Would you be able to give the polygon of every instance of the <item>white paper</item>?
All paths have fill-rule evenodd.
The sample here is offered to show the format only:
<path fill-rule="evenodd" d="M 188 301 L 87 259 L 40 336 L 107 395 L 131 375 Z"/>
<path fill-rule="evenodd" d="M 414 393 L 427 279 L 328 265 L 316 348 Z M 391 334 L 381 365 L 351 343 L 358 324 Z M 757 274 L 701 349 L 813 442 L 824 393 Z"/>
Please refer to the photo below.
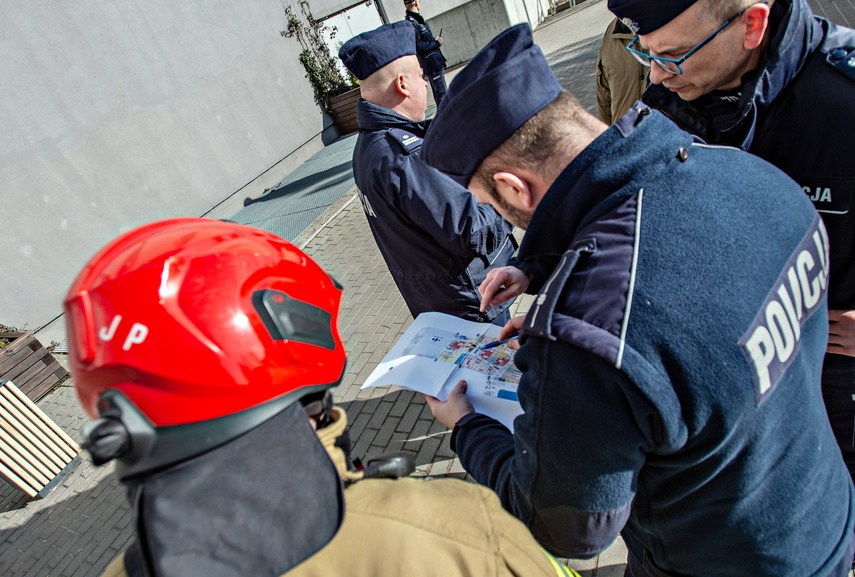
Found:
<path fill-rule="evenodd" d="M 522 413 L 517 394 L 520 372 L 513 363 L 514 350 L 502 345 L 486 350 L 480 349 L 484 345 L 497 340 L 502 327 L 490 324 L 467 321 L 447 314 L 433 312 L 420 314 L 394 345 L 364 383 L 362 388 L 394 385 L 426 394 L 445 400 L 450 392 L 462 378 L 468 383 L 467 395 L 476 411 L 494 418 L 513 431 L 513 419 Z"/>

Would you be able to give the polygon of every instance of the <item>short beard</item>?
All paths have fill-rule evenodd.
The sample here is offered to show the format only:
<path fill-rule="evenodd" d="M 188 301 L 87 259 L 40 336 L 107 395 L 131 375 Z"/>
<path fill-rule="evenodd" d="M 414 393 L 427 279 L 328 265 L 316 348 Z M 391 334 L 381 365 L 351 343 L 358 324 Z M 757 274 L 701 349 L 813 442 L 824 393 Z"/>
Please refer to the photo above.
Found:
<path fill-rule="evenodd" d="M 493 200 L 500 211 L 510 223 L 524 230 L 529 226 L 532 214 L 521 210 L 509 204 L 504 198 L 500 196 L 495 186 L 488 186 L 488 193 Z"/>

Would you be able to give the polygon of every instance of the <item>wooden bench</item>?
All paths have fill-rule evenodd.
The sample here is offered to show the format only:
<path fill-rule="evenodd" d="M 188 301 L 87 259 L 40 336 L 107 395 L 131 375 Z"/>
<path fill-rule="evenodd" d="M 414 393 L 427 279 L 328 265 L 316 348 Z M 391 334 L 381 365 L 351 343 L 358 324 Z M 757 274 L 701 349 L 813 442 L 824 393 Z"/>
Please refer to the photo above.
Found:
<path fill-rule="evenodd" d="M 80 460 L 80 447 L 65 433 L 37 406 L 10 381 L 0 381 L 0 477 L 32 498 L 45 496 Z"/>
<path fill-rule="evenodd" d="M 6 332 L 0 333 L 0 337 L 12 341 L 0 350 L 0 379 L 11 380 L 17 383 L 20 390 L 35 402 L 40 399 L 52 390 L 68 376 L 68 372 L 35 337 L 32 332 L 25 331 L 21 332 Z"/>

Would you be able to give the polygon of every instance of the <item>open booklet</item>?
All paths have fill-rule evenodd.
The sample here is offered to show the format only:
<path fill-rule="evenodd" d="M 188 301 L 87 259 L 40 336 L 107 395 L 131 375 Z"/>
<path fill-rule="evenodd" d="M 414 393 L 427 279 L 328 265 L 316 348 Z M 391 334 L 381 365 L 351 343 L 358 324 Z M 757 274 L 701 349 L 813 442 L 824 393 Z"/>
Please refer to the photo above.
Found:
<path fill-rule="evenodd" d="M 445 400 L 450 392 L 462 378 L 468 383 L 467 395 L 476 411 L 494 418 L 513 431 L 513 419 L 523 412 L 518 401 L 517 390 L 521 374 L 513 362 L 514 351 L 503 344 L 486 350 L 481 347 L 497 340 L 502 327 L 496 325 L 467 321 L 444 313 L 431 312 L 420 314 L 394 345 L 367 379 L 361 388 L 394 385 L 426 394 Z"/>

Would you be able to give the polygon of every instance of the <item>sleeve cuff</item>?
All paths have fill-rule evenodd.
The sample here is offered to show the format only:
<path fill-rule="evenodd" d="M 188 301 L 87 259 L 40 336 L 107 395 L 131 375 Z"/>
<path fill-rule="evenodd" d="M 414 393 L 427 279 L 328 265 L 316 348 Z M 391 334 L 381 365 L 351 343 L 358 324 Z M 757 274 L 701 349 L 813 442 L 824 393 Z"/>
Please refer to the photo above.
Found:
<path fill-rule="evenodd" d="M 453 452 L 457 453 L 456 446 L 456 441 L 459 431 L 469 423 L 473 420 L 481 415 L 475 411 L 464 416 L 457 421 L 454 426 L 450 440 L 450 446 Z"/>

